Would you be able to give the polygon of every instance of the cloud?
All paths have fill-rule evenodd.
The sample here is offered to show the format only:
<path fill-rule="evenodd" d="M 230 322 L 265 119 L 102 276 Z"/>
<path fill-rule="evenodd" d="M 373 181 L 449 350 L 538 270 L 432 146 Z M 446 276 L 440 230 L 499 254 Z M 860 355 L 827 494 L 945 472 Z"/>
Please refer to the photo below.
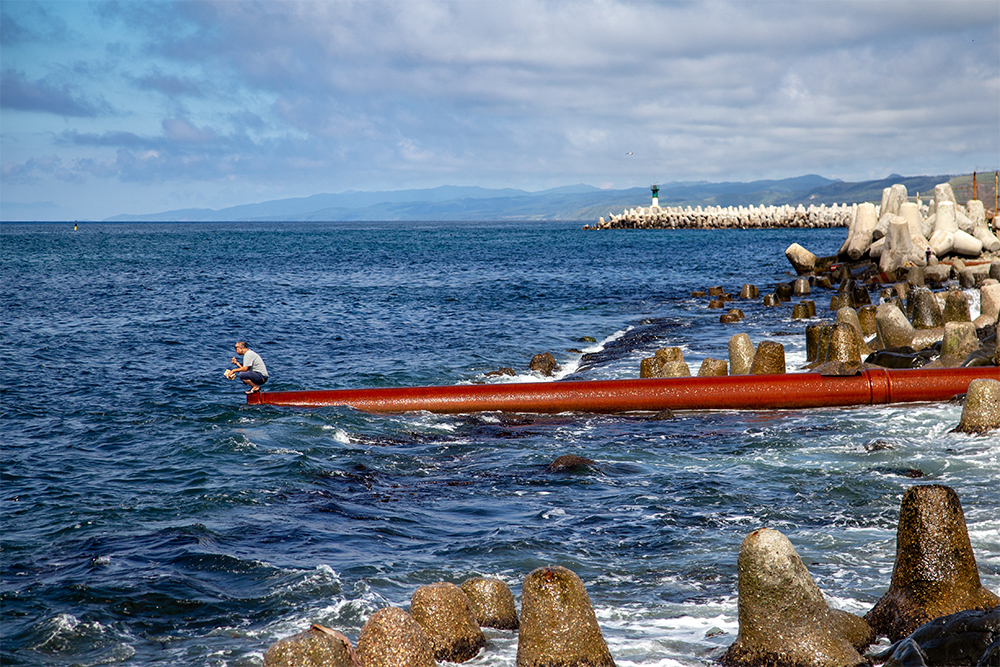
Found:
<path fill-rule="evenodd" d="M 108 104 L 101 102 L 92 102 L 73 92 L 68 85 L 54 84 L 43 80 L 31 81 L 26 78 L 24 72 L 13 69 L 5 69 L 0 77 L 0 108 L 12 109 L 22 111 L 36 111 L 71 117 L 92 117 L 109 113 Z"/>
<path fill-rule="evenodd" d="M 925 98 L 952 94 L 953 81 L 967 82 L 967 75 L 948 69 L 956 61 L 983 76 L 982 94 L 971 93 L 977 105 L 995 102 L 996 77 L 995 50 L 970 54 L 962 40 L 979 33 L 986 46 L 996 45 L 995 28 L 984 27 L 988 3 L 951 3 L 947 11 L 928 3 L 666 3 L 412 2 L 268 3 L 183 3 L 175 8 L 171 31 L 157 30 L 149 49 L 176 62 L 213 63 L 238 78 L 247 89 L 265 90 L 277 96 L 273 111 L 296 130 L 328 139 L 356 133 L 399 144 L 399 135 L 434 134 L 440 121 L 475 141 L 483 138 L 476 128 L 502 131 L 519 122 L 552 127 L 569 117 L 586 132 L 609 133 L 624 120 L 633 124 L 638 135 L 658 128 L 642 126 L 650 116 L 669 116 L 672 126 L 697 130 L 705 117 L 737 113 L 763 123 L 774 115 L 796 122 L 823 123 L 835 120 L 846 110 L 906 109 L 930 106 Z M 123 20 L 149 23 L 150 14 L 130 12 Z M 935 81 L 935 87 L 914 85 L 919 80 Z M 454 125 L 449 115 L 467 119 Z"/>
<path fill-rule="evenodd" d="M 166 136 L 170 141 L 188 144 L 201 144 L 213 142 L 217 136 L 213 130 L 206 128 L 199 128 L 182 118 L 172 118 L 170 119 L 165 119 L 162 124 Z"/>
<path fill-rule="evenodd" d="M 198 127 L 185 118 L 169 118 L 162 121 L 162 134 L 149 135 L 120 131 L 85 133 L 69 130 L 60 134 L 58 143 L 60 147 L 113 149 L 113 155 L 103 158 L 79 158 L 71 161 L 62 173 L 81 181 L 91 177 L 105 179 L 113 178 L 126 183 L 157 183 L 183 181 L 226 181 L 237 175 L 243 177 L 262 177 L 280 179 L 284 173 L 290 173 L 289 179 L 300 177 L 303 171 L 329 172 L 331 164 L 330 156 L 312 142 L 304 139 L 298 141 L 283 137 L 277 139 L 255 140 L 241 132 L 222 134 L 209 127 Z M 10 163 L 4 164 L 4 177 L 12 182 L 28 182 L 46 170 L 40 162 L 33 159 L 20 164 Z"/>
<path fill-rule="evenodd" d="M 65 167 L 61 158 L 55 154 L 36 158 L 32 158 L 22 163 L 9 162 L 4 164 L 0 170 L 0 181 L 9 184 L 37 184 L 43 182 L 45 176 L 50 176 L 62 182 L 81 184 L 86 180 L 86 176 L 77 169 Z"/>
<path fill-rule="evenodd" d="M 462 0 L 208 2 L 56 3 L 45 15 L 5 2 L 4 51 L 3 109 L 18 109 L 17 124 L 4 117 L 5 169 L 18 179 L 82 178 L 112 190 L 120 184 L 184 184 L 183 191 L 194 191 L 198 183 L 229 183 L 230 192 L 283 189 L 298 194 L 332 190 L 484 183 L 532 189 L 578 182 L 618 184 L 704 179 L 747 180 L 815 173 L 847 179 L 917 172 L 947 173 L 994 166 L 1000 147 L 1000 6 L 993 0 L 942 3 L 838 0 L 744 2 L 719 0 L 681 2 L 514 0 L 502 3 Z M 62 175 L 42 168 L 38 155 L 60 154 Z"/>
<path fill-rule="evenodd" d="M 53 202 L 49 201 L 23 202 L 19 202 L 3 201 L 3 207 L 8 209 L 29 210 L 57 209 L 60 207 Z"/>
<path fill-rule="evenodd" d="M 39 4 L 33 3 L 20 3 L 17 7 L 17 14 L 6 11 L 0 11 L 0 41 L 8 48 L 30 43 L 63 41 L 69 38 L 70 32 L 64 20 Z M 5 4 L 3 9 L 13 8 L 12 3 Z"/>
<path fill-rule="evenodd" d="M 155 68 L 150 72 L 134 79 L 137 86 L 142 89 L 159 92 L 171 98 L 185 96 L 202 98 L 205 94 L 203 85 L 189 77 L 164 74 L 159 68 Z"/>

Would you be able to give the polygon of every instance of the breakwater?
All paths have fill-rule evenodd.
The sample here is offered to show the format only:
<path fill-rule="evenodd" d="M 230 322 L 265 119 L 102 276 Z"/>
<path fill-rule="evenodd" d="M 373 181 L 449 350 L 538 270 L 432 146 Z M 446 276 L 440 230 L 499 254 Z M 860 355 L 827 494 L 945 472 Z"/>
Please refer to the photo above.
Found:
<path fill-rule="evenodd" d="M 854 219 L 856 204 L 814 205 L 751 206 L 663 207 L 655 206 L 631 208 L 618 215 L 610 214 L 607 219 L 601 217 L 595 226 L 585 226 L 584 229 L 741 229 L 764 228 L 819 228 L 848 227 Z"/>

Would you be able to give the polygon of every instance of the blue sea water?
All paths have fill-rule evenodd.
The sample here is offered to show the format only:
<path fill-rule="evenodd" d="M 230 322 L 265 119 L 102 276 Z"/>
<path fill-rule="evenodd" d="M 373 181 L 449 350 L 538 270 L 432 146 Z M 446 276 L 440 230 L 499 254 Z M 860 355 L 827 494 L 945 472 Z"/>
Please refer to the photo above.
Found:
<path fill-rule="evenodd" d="M 2 450 L 0 566 L 1 661 L 6 665 L 260 665 L 268 645 L 318 622 L 356 639 L 367 616 L 384 605 L 405 607 L 421 584 L 485 575 L 504 579 L 519 599 L 521 582 L 536 566 L 564 565 L 582 577 L 618 666 L 693 666 L 709 664 L 736 638 L 737 552 L 745 534 L 765 525 L 788 535 L 832 606 L 863 615 L 890 583 L 899 498 L 913 484 L 946 483 L 960 494 L 984 585 L 1000 592 L 1000 441 L 954 433 L 962 408 L 952 403 L 786 411 L 702 411 L 654 421 L 643 415 L 371 415 L 344 408 L 247 407 L 242 385 L 223 379 L 236 340 L 246 339 L 272 372 L 267 391 L 497 382 L 485 373 L 508 365 L 519 373 L 506 381 L 551 381 L 526 370 L 532 354 L 552 351 L 566 379 L 637 378 L 640 359 L 665 346 L 681 346 L 694 373 L 704 357 L 724 358 L 733 333 L 784 343 L 790 371 L 804 363 L 804 321 L 790 319 L 791 309 L 737 301 L 747 320 L 728 326 L 691 291 L 721 284 L 730 291 L 792 279 L 783 249 L 795 241 L 821 255 L 836 252 L 845 230 L 581 231 L 579 223 L 429 223 L 80 224 L 4 224 L 0 229 L 0 415 Z M 517 633 L 487 630 L 489 644 L 470 665 L 514 666 Z M 563 453 L 596 460 L 593 467 L 554 474 L 545 467 Z M 821 316 L 828 316 L 829 293 L 814 294 Z"/>

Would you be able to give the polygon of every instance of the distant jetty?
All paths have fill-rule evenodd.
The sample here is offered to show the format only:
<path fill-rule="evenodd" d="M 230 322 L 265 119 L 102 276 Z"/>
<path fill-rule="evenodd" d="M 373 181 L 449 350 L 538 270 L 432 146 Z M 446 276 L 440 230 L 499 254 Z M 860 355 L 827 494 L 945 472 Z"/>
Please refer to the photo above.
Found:
<path fill-rule="evenodd" d="M 836 255 L 841 259 L 856 262 L 873 259 L 882 273 L 887 275 L 906 268 L 927 266 L 951 255 L 976 258 L 986 253 L 992 258 L 1000 254 L 1000 239 L 994 231 L 1000 229 L 1000 216 L 997 211 L 998 198 L 994 193 L 994 210 L 987 210 L 982 201 L 973 198 L 960 205 L 949 182 L 935 185 L 933 198 L 925 205 L 918 196 L 910 197 L 903 183 L 884 188 L 881 205 L 871 203 L 798 206 L 700 207 L 659 207 L 658 186 L 652 185 L 652 206 L 629 209 L 620 215 L 609 214 L 607 222 L 602 216 L 596 226 L 586 225 L 583 229 L 742 229 L 765 228 L 848 228 L 847 238 Z M 790 250 L 804 258 L 792 260 L 804 266 L 817 258 L 795 243 Z M 1000 171 L 995 178 L 1000 182 Z M 973 196 L 978 196 L 974 185 Z"/>
<path fill-rule="evenodd" d="M 588 225 L 583 229 L 738 229 L 761 228 L 816 228 L 849 227 L 854 217 L 856 204 L 844 204 L 799 206 L 757 206 L 701 207 L 664 207 L 656 206 L 632 208 L 619 215 L 609 214 L 608 219 L 601 217 L 595 226 Z"/>

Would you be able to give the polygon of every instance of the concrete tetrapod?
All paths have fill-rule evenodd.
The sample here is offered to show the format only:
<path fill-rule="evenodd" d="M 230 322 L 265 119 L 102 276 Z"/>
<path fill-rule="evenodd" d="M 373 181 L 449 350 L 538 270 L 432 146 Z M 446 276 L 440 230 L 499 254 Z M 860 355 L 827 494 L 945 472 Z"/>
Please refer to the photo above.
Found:
<path fill-rule="evenodd" d="M 474 577 L 468 579 L 461 584 L 461 588 L 468 598 L 480 626 L 506 630 L 516 630 L 519 626 L 514 597 L 508 585 L 499 579 L 484 577 Z"/>
<path fill-rule="evenodd" d="M 308 630 L 278 641 L 269 648 L 265 654 L 263 663 L 265 667 L 360 667 L 360 664 L 349 639 L 341 633 L 314 623 Z"/>
<path fill-rule="evenodd" d="M 785 250 L 785 255 L 799 275 L 807 274 L 813 272 L 816 266 L 817 256 L 797 243 L 794 243 Z"/>
<path fill-rule="evenodd" d="M 953 356 L 960 360 L 964 360 L 971 353 L 979 349 L 980 343 L 977 337 L 975 326 L 970 320 L 963 322 L 947 322 L 944 327 L 944 333 L 942 338 L 941 353 L 942 358 Z"/>
<path fill-rule="evenodd" d="M 944 327 L 944 321 L 941 306 L 934 293 L 925 287 L 911 290 L 910 295 L 912 303 L 912 324 L 915 329 L 926 330 Z"/>
<path fill-rule="evenodd" d="M 972 322 L 969 299 L 964 292 L 957 290 L 949 290 L 946 294 L 944 307 L 942 311 L 943 322 Z"/>
<path fill-rule="evenodd" d="M 885 247 L 879 262 L 880 270 L 884 272 L 894 272 L 909 264 L 910 265 L 922 266 L 926 264 L 924 249 L 915 245 L 910 232 L 910 227 L 906 220 L 899 216 L 893 216 L 889 225 Z"/>
<path fill-rule="evenodd" d="M 846 252 L 851 260 L 858 261 L 868 249 L 872 242 L 875 229 L 878 221 L 874 205 L 866 202 L 858 205 L 855 213 L 855 217 L 848 239 L 845 243 L 846 247 L 842 247 L 842 252 Z"/>
<path fill-rule="evenodd" d="M 400 608 L 386 607 L 375 612 L 364 625 L 358 638 L 357 647 L 357 654 L 364 667 L 436 667 L 431 640 L 418 623 L 407 613 Z"/>
<path fill-rule="evenodd" d="M 890 348 L 906 346 L 912 342 L 915 334 L 914 328 L 905 315 L 896 305 L 890 302 L 885 302 L 876 307 L 876 320 L 879 338 L 884 348 Z"/>
<path fill-rule="evenodd" d="M 848 613 L 831 609 L 789 540 L 777 530 L 760 529 L 751 533 L 743 540 L 738 559 L 738 600 L 739 632 L 737 638 L 719 661 L 727 667 L 759 667 L 777 665 L 784 667 L 852 667 L 866 663 L 860 653 L 874 638 L 871 629 L 863 619 Z"/>
<path fill-rule="evenodd" d="M 852 362 L 860 364 L 863 359 L 868 354 L 860 329 L 844 321 L 839 321 L 831 330 L 829 343 L 825 356 L 826 362 L 837 361 L 848 363 Z"/>
<path fill-rule="evenodd" d="M 698 373 L 698 377 L 717 376 L 724 376 L 728 375 L 728 365 L 725 359 L 704 358 Z"/>
<path fill-rule="evenodd" d="M 1000 428 L 1000 381 L 989 379 L 976 379 L 971 382 L 967 392 L 959 425 L 955 430 L 959 432 L 972 433 L 985 433 Z"/>
<path fill-rule="evenodd" d="M 473 658 L 486 643 L 486 639 L 479 625 L 468 597 L 459 586 L 445 581 L 418 587 L 411 596 L 410 614 L 430 638 L 436 659 L 453 662 L 464 662 Z"/>
<path fill-rule="evenodd" d="M 753 375 L 770 374 L 783 374 L 786 372 L 784 348 L 781 344 L 774 341 L 762 341 L 758 346 L 749 372 Z"/>
<path fill-rule="evenodd" d="M 876 633 L 893 641 L 900 640 L 921 625 L 935 618 L 965 610 L 985 610 L 1000 604 L 1000 598 L 981 584 L 960 501 L 954 490 L 942 485 L 921 485 L 912 487 L 903 496 L 897 530 L 896 558 L 889 589 L 865 617 Z"/>
<path fill-rule="evenodd" d="M 745 333 L 733 335 L 729 340 L 728 344 L 730 375 L 745 375 L 750 373 L 755 353 L 755 350 L 749 335 Z"/>
<path fill-rule="evenodd" d="M 527 576 L 522 586 L 522 609 L 516 663 L 517 667 L 616 667 L 603 637 L 583 582 L 573 571 L 560 566 L 537 568 Z"/>

